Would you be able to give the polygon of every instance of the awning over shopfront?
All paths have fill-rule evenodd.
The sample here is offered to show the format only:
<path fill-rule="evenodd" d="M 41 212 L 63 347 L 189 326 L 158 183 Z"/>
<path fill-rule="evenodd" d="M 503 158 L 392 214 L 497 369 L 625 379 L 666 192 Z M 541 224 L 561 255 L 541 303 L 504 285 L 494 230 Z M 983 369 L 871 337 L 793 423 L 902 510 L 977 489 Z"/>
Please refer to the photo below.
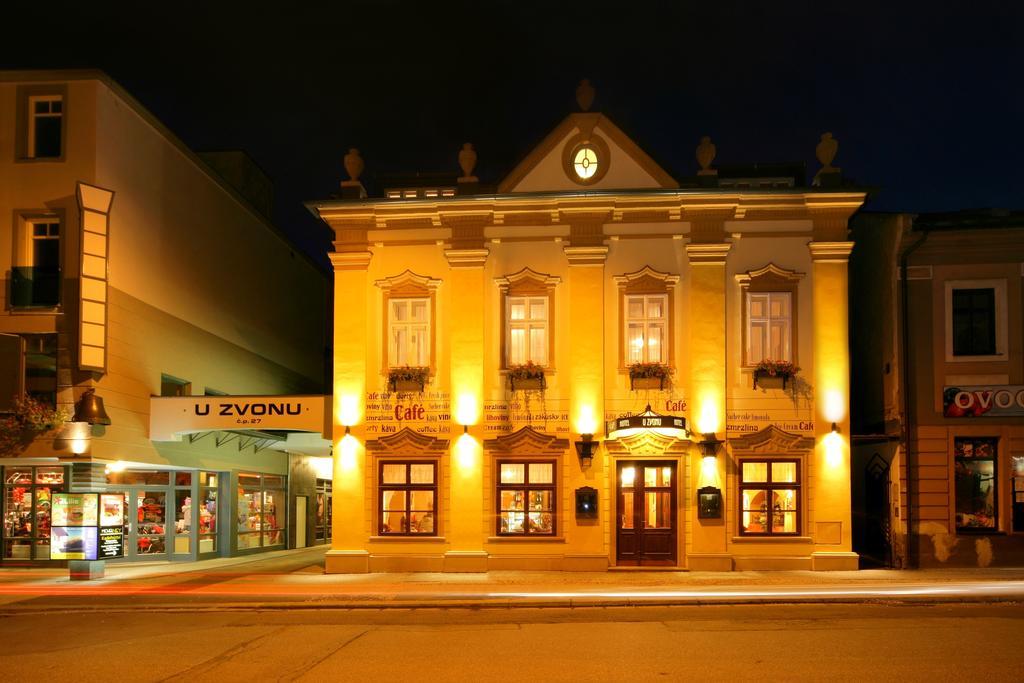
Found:
<path fill-rule="evenodd" d="M 636 434 L 643 430 L 651 431 L 666 436 L 684 439 L 688 437 L 685 417 L 673 415 L 656 414 L 648 403 L 643 413 L 617 418 L 606 423 L 606 434 L 609 439 L 615 439 Z"/>
<path fill-rule="evenodd" d="M 220 396 L 152 397 L 150 415 L 150 440 L 169 442 L 186 440 L 194 442 L 212 435 L 218 447 L 232 442 L 237 443 L 240 449 L 251 446 L 258 451 L 264 449 L 296 451 L 314 455 L 330 453 L 331 401 L 329 396 L 315 395 L 295 395 L 291 396 Z"/>

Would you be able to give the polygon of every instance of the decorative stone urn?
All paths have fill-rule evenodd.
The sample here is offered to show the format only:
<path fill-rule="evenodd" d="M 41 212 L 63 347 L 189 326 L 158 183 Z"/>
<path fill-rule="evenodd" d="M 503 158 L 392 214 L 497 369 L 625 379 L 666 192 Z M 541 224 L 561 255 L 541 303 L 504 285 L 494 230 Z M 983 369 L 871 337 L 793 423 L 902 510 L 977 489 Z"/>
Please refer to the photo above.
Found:
<path fill-rule="evenodd" d="M 466 179 L 471 179 L 473 171 L 477 162 L 477 153 L 471 143 L 466 142 L 458 154 L 458 160 L 462 173 L 462 177 Z"/>
<path fill-rule="evenodd" d="M 593 103 L 595 96 L 595 90 L 591 85 L 588 79 L 583 79 L 580 83 L 576 90 L 576 99 L 581 111 L 588 112 Z"/>
<path fill-rule="evenodd" d="M 820 141 L 816 147 L 816 156 L 822 167 L 820 172 L 826 173 L 839 171 L 831 165 L 838 151 L 838 141 L 834 138 L 830 132 L 822 133 Z"/>
<path fill-rule="evenodd" d="M 356 182 L 364 169 L 364 162 L 360 155 L 359 149 L 350 148 L 348 152 L 344 157 L 344 167 L 349 176 L 350 181 Z"/>
<path fill-rule="evenodd" d="M 710 136 L 702 136 L 695 152 L 697 161 L 700 166 L 699 175 L 712 175 L 718 173 L 709 168 L 716 155 L 716 147 L 711 141 Z"/>

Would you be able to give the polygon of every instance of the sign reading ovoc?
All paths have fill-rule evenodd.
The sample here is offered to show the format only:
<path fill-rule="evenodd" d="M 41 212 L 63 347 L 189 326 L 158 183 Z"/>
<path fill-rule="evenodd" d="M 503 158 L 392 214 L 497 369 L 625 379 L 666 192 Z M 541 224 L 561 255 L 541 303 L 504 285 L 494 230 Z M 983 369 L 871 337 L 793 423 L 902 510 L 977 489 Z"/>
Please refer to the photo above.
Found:
<path fill-rule="evenodd" d="M 150 438 L 155 441 L 178 441 L 183 433 L 238 429 L 303 431 L 323 434 L 330 423 L 326 411 L 328 403 L 323 396 L 210 396 L 206 397 L 152 397 L 151 402 Z"/>

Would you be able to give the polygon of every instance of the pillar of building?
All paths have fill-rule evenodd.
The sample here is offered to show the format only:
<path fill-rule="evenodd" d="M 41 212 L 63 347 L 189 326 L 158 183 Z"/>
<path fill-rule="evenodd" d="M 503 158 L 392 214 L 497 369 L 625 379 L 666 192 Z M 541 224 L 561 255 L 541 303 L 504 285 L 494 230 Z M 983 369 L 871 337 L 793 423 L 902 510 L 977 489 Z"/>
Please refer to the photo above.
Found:
<path fill-rule="evenodd" d="M 334 274 L 333 397 L 332 423 L 333 463 L 332 530 L 331 550 L 326 555 L 325 569 L 327 573 L 360 573 L 369 571 L 369 552 L 364 548 L 369 532 L 366 506 L 365 421 L 364 409 L 367 367 L 367 271 L 372 255 L 368 250 L 330 253 Z"/>
<path fill-rule="evenodd" d="M 602 243 L 602 223 L 594 222 L 573 225 L 570 246 L 563 248 L 569 264 L 568 273 L 569 358 L 568 381 L 571 393 L 569 419 L 573 441 L 582 443 L 583 434 L 593 438 L 592 459 L 588 464 L 579 458 L 575 448 L 570 453 L 565 468 L 567 483 L 563 490 L 573 493 L 577 488 L 588 487 L 599 490 L 599 518 L 570 517 L 563 526 L 563 533 L 571 537 L 576 551 L 565 558 L 564 568 L 570 570 L 602 570 L 608 567 L 609 544 L 602 519 L 614 519 L 614 485 L 607 487 L 609 465 L 607 457 L 597 445 L 604 430 L 604 289 L 605 285 L 604 266 L 609 250 Z M 569 510 L 574 509 L 574 501 L 570 501 Z"/>
<path fill-rule="evenodd" d="M 809 514 L 811 527 L 806 531 L 814 538 L 813 569 L 858 569 L 858 559 L 852 548 L 850 444 L 850 378 L 848 304 L 848 259 L 854 243 L 847 241 L 847 222 L 850 212 L 833 210 L 812 212 L 814 223 L 814 240 L 808 244 L 813 262 L 813 346 L 814 368 L 813 377 L 815 440 L 811 499 L 813 507 Z"/>
<path fill-rule="evenodd" d="M 450 385 L 452 416 L 458 431 L 454 436 L 450 463 L 449 506 L 445 535 L 449 545 L 444 558 L 444 570 L 451 572 L 475 572 L 487 570 L 487 554 L 483 548 L 484 535 L 483 428 L 482 414 L 484 386 L 484 267 L 489 251 L 481 245 L 485 218 L 467 217 L 451 226 L 453 230 L 452 249 L 444 251 L 450 267 L 450 304 L 448 312 Z"/>
<path fill-rule="evenodd" d="M 732 244 L 725 242 L 724 220 L 732 216 L 732 210 L 714 209 L 687 210 L 686 217 L 691 223 L 691 235 L 686 250 L 690 266 L 689 311 L 686 322 L 690 360 L 690 383 L 689 387 L 690 417 L 689 427 L 696 441 L 714 438 L 724 439 L 726 426 L 726 259 Z M 727 457 L 724 447 L 718 446 L 714 455 L 704 455 L 699 448 L 691 448 L 690 454 L 688 490 L 684 491 L 682 500 L 687 503 L 686 513 L 692 521 L 691 545 L 686 565 L 692 570 L 732 570 L 732 561 L 727 551 L 728 532 L 724 511 L 730 505 L 725 484 L 727 473 Z M 719 518 L 697 519 L 697 489 L 711 485 L 721 490 L 723 514 Z"/>

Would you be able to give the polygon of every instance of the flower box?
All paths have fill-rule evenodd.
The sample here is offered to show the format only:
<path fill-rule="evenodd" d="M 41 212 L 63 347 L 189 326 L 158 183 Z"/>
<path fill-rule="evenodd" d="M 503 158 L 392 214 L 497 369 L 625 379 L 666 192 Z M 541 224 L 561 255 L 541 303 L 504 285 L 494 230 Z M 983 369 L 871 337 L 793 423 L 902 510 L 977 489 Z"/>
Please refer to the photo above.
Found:
<path fill-rule="evenodd" d="M 795 377 L 800 368 L 791 362 L 787 361 L 762 360 L 754 369 L 752 374 L 753 380 L 753 388 L 757 389 L 759 384 L 765 387 L 769 387 L 773 385 L 780 385 L 785 390 L 790 379 Z"/>
<path fill-rule="evenodd" d="M 397 368 L 390 368 L 388 375 L 388 387 L 391 392 L 413 392 L 418 393 L 423 392 L 429 377 L 429 367 L 421 367 L 405 366 Z"/>
<path fill-rule="evenodd" d="M 668 364 L 656 363 L 635 363 L 629 366 L 629 373 L 631 390 L 638 390 L 651 389 L 662 390 L 670 386 L 673 369 Z"/>
<path fill-rule="evenodd" d="M 544 367 L 528 361 L 526 364 L 513 364 L 508 367 L 507 372 L 509 387 L 512 391 L 543 391 L 546 387 L 546 381 Z"/>

